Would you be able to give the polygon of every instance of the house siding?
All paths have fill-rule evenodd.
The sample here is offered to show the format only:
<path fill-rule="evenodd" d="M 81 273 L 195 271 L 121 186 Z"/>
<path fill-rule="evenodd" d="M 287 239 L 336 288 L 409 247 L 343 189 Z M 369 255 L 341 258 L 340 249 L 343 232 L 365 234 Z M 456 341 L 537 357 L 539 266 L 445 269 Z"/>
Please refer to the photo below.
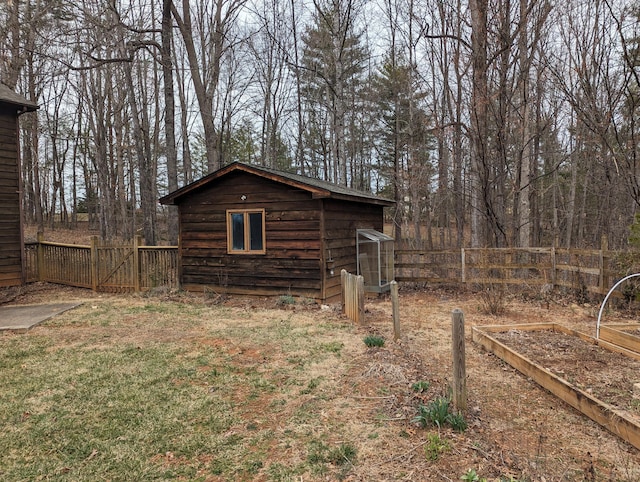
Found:
<path fill-rule="evenodd" d="M 229 293 L 264 295 L 273 295 L 281 293 L 320 298 L 322 277 L 320 267 L 322 249 L 320 231 L 320 217 L 321 201 L 313 199 L 310 193 L 257 176 L 245 173 L 232 173 L 188 196 L 179 203 L 181 224 L 180 244 L 181 276 L 183 287 L 189 290 L 199 291 L 207 289 Z M 228 209 L 265 209 L 265 223 L 266 255 L 227 254 L 226 213 Z"/>
<path fill-rule="evenodd" d="M 339 300 L 341 293 L 341 283 L 340 274 L 342 269 L 354 274 L 357 272 L 356 255 L 356 230 L 368 228 L 382 231 L 384 222 L 383 213 L 383 207 L 361 203 L 346 202 L 329 199 L 323 201 L 324 221 L 324 255 L 326 260 L 332 258 L 334 275 L 327 274 L 324 283 L 324 299 L 331 301 Z"/>
<path fill-rule="evenodd" d="M 19 285 L 23 283 L 22 256 L 21 215 L 20 206 L 20 180 L 18 146 L 17 121 L 16 109 L 7 107 L 0 103 L 0 287 Z"/>

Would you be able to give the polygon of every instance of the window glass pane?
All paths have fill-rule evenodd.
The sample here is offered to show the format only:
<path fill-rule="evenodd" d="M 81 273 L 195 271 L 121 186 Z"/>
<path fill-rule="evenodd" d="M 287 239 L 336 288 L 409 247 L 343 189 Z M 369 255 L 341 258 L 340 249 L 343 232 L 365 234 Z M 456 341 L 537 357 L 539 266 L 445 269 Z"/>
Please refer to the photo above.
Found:
<path fill-rule="evenodd" d="M 249 216 L 250 242 L 250 250 L 263 250 L 263 222 L 262 213 L 250 213 Z"/>
<path fill-rule="evenodd" d="M 244 250 L 244 218 L 243 213 L 231 213 L 232 233 L 232 250 Z"/>

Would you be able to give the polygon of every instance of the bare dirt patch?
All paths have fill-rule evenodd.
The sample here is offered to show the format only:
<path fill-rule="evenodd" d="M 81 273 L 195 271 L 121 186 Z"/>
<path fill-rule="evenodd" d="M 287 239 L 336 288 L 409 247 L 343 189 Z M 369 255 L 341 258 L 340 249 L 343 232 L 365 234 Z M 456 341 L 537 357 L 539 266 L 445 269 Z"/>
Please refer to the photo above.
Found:
<path fill-rule="evenodd" d="M 283 350 L 278 339 L 220 336 L 219 327 L 242 326 L 247 334 L 259 329 L 264 320 L 286 320 L 288 327 L 304 327 L 312 337 L 314 324 L 343 325 L 347 322 L 334 305 L 328 310 L 300 303 L 286 308 L 273 299 L 231 298 L 217 301 L 223 308 L 208 325 L 182 325 L 180 320 L 161 313 L 162 303 L 192 307 L 207 300 L 186 294 L 166 294 L 161 297 L 99 295 L 85 290 L 73 291 L 49 285 L 30 285 L 13 300 L 22 303 L 85 295 L 87 302 L 79 312 L 65 314 L 61 322 L 45 324 L 27 336 L 49 336 L 55 346 L 99 347 L 108 344 L 183 343 L 191 347 L 196 359 L 199 345 L 213 348 L 229 365 L 230 372 L 253 372 L 255 383 L 229 395 L 238 404 L 242 403 L 242 421 L 228 429 L 229 440 L 254 433 L 276 434 L 262 446 L 269 459 L 248 476 L 236 480 L 413 480 L 418 481 L 457 480 L 471 468 L 489 480 L 547 481 L 576 480 L 601 481 L 640 481 L 640 453 L 472 342 L 470 325 L 488 325 L 530 322 L 555 322 L 593 335 L 597 306 L 551 304 L 549 310 L 537 303 L 510 299 L 506 313 L 499 317 L 485 315 L 476 296 L 446 291 L 401 291 L 401 340 L 394 341 L 390 301 L 384 297 L 367 300 L 366 322 L 323 342 L 323 351 L 340 350 L 340 358 L 323 358 L 317 363 L 308 363 L 308 351 Z M 449 392 L 451 372 L 451 311 L 459 307 L 465 312 L 469 409 L 464 415 L 469 427 L 463 433 L 434 426 L 423 428 L 413 421 L 419 406 Z M 631 365 L 627 374 L 619 372 L 620 362 L 585 351 L 583 358 L 574 355 L 568 341 L 549 341 L 528 332 L 519 349 L 531 350 L 527 356 L 537 358 L 589 389 L 595 382 L 573 372 L 586 366 L 596 380 L 606 380 L 612 393 L 614 384 L 633 381 L 638 370 Z M 351 464 L 320 474 L 285 475 L 284 468 L 308 461 L 312 455 L 309 445 L 297 443 L 295 437 L 309 436 L 319 426 L 331 427 L 330 448 L 352 445 L 357 453 Z M 100 326 L 99 315 L 110 302 L 122 306 L 116 326 Z M 434 460 L 426 455 L 434 434 L 447 443 Z M 387 339 L 383 348 L 366 348 L 361 339 L 374 333 Z M 159 456 L 168 465 L 188 464 L 181 456 L 163 452 Z M 283 369 L 300 363 L 302 380 L 293 380 Z M 283 398 L 278 390 L 285 386 L 298 386 L 295 397 Z M 415 382 L 429 382 L 424 392 L 412 389 Z M 216 367 L 195 364 L 196 371 L 214 371 Z M 563 361 L 551 357 L 551 351 L 565 354 Z M 621 320 L 617 313 L 606 315 L 610 322 Z M 202 477 L 223 481 L 204 471 Z M 596 367 L 607 370 L 595 376 Z M 262 382 L 272 388 L 264 391 Z M 202 318 L 209 316 L 203 307 Z"/>

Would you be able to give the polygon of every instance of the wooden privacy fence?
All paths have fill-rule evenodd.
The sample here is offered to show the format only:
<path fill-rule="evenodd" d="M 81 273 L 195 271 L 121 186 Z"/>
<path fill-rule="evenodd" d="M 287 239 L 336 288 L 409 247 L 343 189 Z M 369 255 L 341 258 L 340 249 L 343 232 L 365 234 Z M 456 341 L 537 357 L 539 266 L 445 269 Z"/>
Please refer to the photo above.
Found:
<path fill-rule="evenodd" d="M 364 320 L 364 302 L 365 298 L 364 277 L 360 275 L 349 274 L 344 268 L 341 272 L 342 300 L 342 313 L 355 322 L 359 323 Z"/>
<path fill-rule="evenodd" d="M 605 295 L 616 279 L 620 277 L 618 262 L 623 252 L 603 250 L 560 249 L 552 248 L 468 248 L 449 250 L 428 251 L 424 250 L 395 249 L 395 279 L 400 282 L 459 284 L 510 284 L 525 288 L 533 288 L 540 290 L 545 286 L 570 288 Z"/>
<path fill-rule="evenodd" d="M 119 292 L 124 291 L 143 291 L 158 287 L 179 288 L 178 272 L 178 247 L 164 246 L 143 246 L 140 237 L 135 238 L 132 245 L 102 245 L 93 237 L 90 246 L 45 242 L 39 234 L 37 243 L 25 243 L 25 262 L 27 282 L 43 281 L 93 289 L 95 291 Z"/>

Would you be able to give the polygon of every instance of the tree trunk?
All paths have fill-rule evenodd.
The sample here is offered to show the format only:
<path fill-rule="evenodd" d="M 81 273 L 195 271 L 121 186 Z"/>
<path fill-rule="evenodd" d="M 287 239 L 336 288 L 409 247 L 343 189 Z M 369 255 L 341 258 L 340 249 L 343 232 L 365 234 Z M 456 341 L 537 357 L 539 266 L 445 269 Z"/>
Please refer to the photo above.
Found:
<path fill-rule="evenodd" d="M 224 37 L 222 33 L 222 0 L 217 0 L 214 24 L 215 32 L 212 58 L 199 60 L 194 40 L 189 0 L 182 0 L 183 16 L 178 12 L 174 5 L 171 5 L 173 15 L 177 23 L 185 45 L 191 76 L 199 107 L 204 133 L 208 173 L 221 168 L 220 149 L 214 120 L 213 105 L 213 99 L 218 83 L 220 72 L 220 62 L 222 54 Z M 203 80 L 201 60 L 204 65 L 204 69 L 212 69 L 206 74 L 207 84 Z"/>
<path fill-rule="evenodd" d="M 173 82 L 172 43 L 172 19 L 171 14 L 172 0 L 163 0 L 161 32 L 161 58 L 163 77 L 163 87 L 165 111 L 164 116 L 165 144 L 165 152 L 167 165 L 168 191 L 172 192 L 178 189 L 178 180 L 177 157 L 175 129 L 175 106 Z M 169 244 L 174 245 L 178 243 L 179 228 L 178 217 L 178 210 L 176 206 L 167 206 L 167 227 Z"/>
<path fill-rule="evenodd" d="M 487 0 L 470 0 L 469 4 L 471 12 L 472 68 L 471 133 L 471 180 L 472 184 L 471 197 L 471 246 L 478 247 L 488 244 L 484 220 L 488 222 L 487 209 L 490 205 L 490 200 L 488 162 L 486 150 L 488 114 L 487 73 Z"/>

